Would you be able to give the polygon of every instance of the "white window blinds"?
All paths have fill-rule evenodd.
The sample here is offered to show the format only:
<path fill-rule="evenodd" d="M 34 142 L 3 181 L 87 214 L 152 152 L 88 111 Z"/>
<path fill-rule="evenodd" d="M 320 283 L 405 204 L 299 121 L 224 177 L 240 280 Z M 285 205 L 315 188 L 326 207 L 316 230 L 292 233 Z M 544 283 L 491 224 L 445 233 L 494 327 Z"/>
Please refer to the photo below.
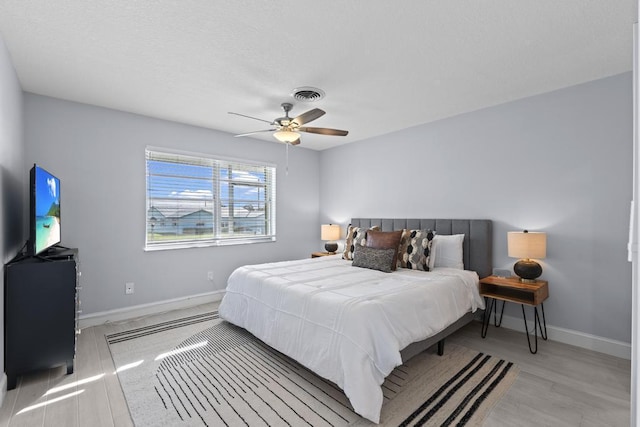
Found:
<path fill-rule="evenodd" d="M 246 161 L 215 158 L 197 154 L 176 152 L 160 149 L 146 148 L 146 243 L 145 248 L 149 250 L 158 249 L 275 241 L 275 181 L 276 171 L 274 166 Z"/>

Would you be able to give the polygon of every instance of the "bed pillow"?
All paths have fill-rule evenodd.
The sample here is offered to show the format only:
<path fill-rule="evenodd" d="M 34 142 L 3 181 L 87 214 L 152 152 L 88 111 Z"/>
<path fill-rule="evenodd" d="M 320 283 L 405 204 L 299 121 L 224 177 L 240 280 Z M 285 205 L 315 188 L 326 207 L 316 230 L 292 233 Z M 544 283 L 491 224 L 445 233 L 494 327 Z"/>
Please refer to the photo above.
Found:
<path fill-rule="evenodd" d="M 402 268 L 425 271 L 429 271 L 429 264 L 431 252 L 431 247 L 434 236 L 433 230 L 404 230 L 401 241 L 398 256 L 398 266 Z"/>
<path fill-rule="evenodd" d="M 394 249 L 396 251 L 391 264 L 391 270 L 395 271 L 398 257 L 398 251 L 403 231 L 404 230 L 386 232 L 372 230 L 367 233 L 366 247 L 382 249 Z"/>
<path fill-rule="evenodd" d="M 367 230 L 377 230 L 381 229 L 377 226 L 374 226 L 369 229 L 364 228 L 360 227 L 349 226 L 348 229 L 345 243 L 345 247 L 342 258 L 346 260 L 353 260 L 353 256 L 356 246 L 365 246 L 366 244 Z"/>
<path fill-rule="evenodd" d="M 456 234 L 454 235 L 437 235 L 433 238 L 429 269 L 444 267 L 447 268 L 464 269 L 463 254 L 463 248 L 464 234 Z"/>
<path fill-rule="evenodd" d="M 353 261 L 352 266 L 377 270 L 388 273 L 392 272 L 392 262 L 397 253 L 397 248 L 374 248 L 366 246 L 356 246 L 353 256 Z"/>

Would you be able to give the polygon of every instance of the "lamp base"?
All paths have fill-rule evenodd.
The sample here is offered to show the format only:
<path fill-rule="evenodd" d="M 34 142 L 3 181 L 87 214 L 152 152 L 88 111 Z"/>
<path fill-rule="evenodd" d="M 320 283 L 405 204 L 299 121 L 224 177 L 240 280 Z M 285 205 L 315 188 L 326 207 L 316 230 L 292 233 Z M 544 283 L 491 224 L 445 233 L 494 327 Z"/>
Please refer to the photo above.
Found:
<path fill-rule="evenodd" d="M 338 248 L 338 244 L 336 243 L 325 243 L 325 250 L 330 253 L 334 253 L 336 252 Z"/>
<path fill-rule="evenodd" d="M 542 274 L 542 268 L 539 263 L 529 259 L 520 260 L 514 264 L 514 271 L 516 275 L 520 277 L 520 281 L 524 283 L 535 283 L 536 279 Z"/>

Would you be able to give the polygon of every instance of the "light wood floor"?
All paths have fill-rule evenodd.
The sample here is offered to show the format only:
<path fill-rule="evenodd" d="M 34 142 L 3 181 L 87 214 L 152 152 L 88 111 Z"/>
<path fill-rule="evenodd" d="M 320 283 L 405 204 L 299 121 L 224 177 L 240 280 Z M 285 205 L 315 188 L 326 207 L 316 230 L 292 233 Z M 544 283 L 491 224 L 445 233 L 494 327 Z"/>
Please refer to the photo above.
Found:
<path fill-rule="evenodd" d="M 539 341 L 538 355 L 529 354 L 525 334 L 491 326 L 486 339 L 480 338 L 480 323 L 471 323 L 446 340 L 480 351 L 501 357 L 519 365 L 521 372 L 513 386 L 495 407 L 485 422 L 485 426 L 629 426 L 630 361 L 552 341 Z M 18 388 L 8 391 L 0 412 L 0 427 L 9 426 L 133 426 L 132 422 L 118 381 L 104 335 L 198 312 L 201 306 L 136 320 L 84 329 L 78 339 L 75 372 L 67 377 L 63 367 L 27 375 L 18 380 Z"/>

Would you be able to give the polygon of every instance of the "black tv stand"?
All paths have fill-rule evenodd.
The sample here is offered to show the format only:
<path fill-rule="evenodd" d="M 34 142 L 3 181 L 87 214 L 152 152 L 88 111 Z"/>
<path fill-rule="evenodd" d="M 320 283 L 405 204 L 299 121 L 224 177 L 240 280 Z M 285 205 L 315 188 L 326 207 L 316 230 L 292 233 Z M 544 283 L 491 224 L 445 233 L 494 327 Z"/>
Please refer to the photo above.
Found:
<path fill-rule="evenodd" d="M 67 259 L 71 258 L 77 254 L 77 249 L 67 247 L 59 245 L 55 245 L 40 253 L 35 255 L 29 255 L 25 249 L 28 243 L 28 240 L 23 247 L 15 257 L 7 263 L 7 265 L 22 261 L 31 258 L 35 258 L 44 261 L 51 261 L 61 259 Z"/>
<path fill-rule="evenodd" d="M 50 260 L 67 259 L 76 255 L 78 250 L 74 249 L 68 248 L 61 246 L 53 246 L 46 251 L 39 254 L 41 256 L 46 259 Z"/>
<path fill-rule="evenodd" d="M 75 343 L 77 327 L 78 284 L 78 249 L 69 249 L 52 254 L 18 257 L 5 265 L 5 287 L 4 291 L 5 313 L 5 368 L 8 390 L 15 388 L 18 376 L 34 370 L 50 368 L 61 365 L 66 366 L 67 375 L 74 372 Z"/>

